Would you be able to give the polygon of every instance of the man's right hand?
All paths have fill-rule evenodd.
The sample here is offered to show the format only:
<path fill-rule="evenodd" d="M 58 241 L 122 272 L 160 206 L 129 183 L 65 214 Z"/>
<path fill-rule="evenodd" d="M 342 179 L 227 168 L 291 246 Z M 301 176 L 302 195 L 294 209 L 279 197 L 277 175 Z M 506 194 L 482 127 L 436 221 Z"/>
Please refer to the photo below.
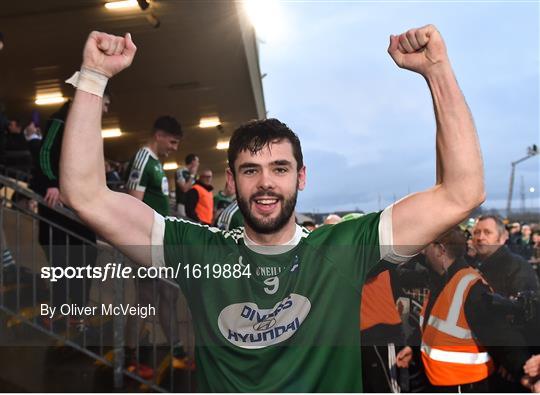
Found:
<path fill-rule="evenodd" d="M 134 44 L 129 33 L 126 33 L 125 37 L 115 36 L 100 32 L 93 31 L 89 36 L 85 45 L 83 53 L 83 61 L 82 66 L 105 75 L 110 78 L 124 69 L 130 66 L 133 60 L 137 48 Z"/>

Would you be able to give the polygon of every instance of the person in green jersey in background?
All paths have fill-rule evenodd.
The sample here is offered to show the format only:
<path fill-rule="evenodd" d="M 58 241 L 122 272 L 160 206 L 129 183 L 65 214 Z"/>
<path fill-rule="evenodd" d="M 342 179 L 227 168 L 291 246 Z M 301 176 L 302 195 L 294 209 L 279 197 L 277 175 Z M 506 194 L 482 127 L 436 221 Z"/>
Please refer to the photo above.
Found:
<path fill-rule="evenodd" d="M 215 226 L 222 230 L 229 230 L 233 229 L 237 227 L 243 226 L 244 222 L 241 211 L 240 212 L 236 198 L 234 187 L 227 179 L 224 190 L 226 194 L 231 195 L 232 199 L 231 202 L 220 210 L 218 208 L 215 218 Z M 216 196 L 214 200 L 216 202 Z"/>
<path fill-rule="evenodd" d="M 222 211 L 216 220 L 215 226 L 222 230 L 231 230 L 235 228 L 240 227 L 244 225 L 244 220 L 241 212 L 238 205 L 237 201 L 233 201 L 229 206 Z"/>
<path fill-rule="evenodd" d="M 223 211 L 223 210 L 227 208 L 230 204 L 234 202 L 236 198 L 235 194 L 234 187 L 226 181 L 223 190 L 218 191 L 213 197 L 214 205 L 214 213 L 213 217 L 215 223 Z"/>
<path fill-rule="evenodd" d="M 128 193 L 147 204 L 162 215 L 166 216 L 169 215 L 169 192 L 168 181 L 164 171 L 160 160 L 168 157 L 170 153 L 177 150 L 182 133 L 181 126 L 175 118 L 168 116 L 161 116 L 155 120 L 153 127 L 152 136 L 148 143 L 137 152 L 130 162 L 127 173 L 128 175 L 126 186 Z"/>
<path fill-rule="evenodd" d="M 179 142 L 182 136 L 181 124 L 172 116 L 161 116 L 154 121 L 151 138 L 146 145 L 139 149 L 128 166 L 126 188 L 129 194 L 142 201 L 154 210 L 164 216 L 169 215 L 169 193 L 168 182 L 160 160 L 165 158 L 178 149 Z M 156 288 L 158 299 L 154 301 L 153 292 L 153 280 L 140 278 L 137 283 L 138 304 L 145 305 L 151 304 L 157 307 L 160 325 L 169 342 L 173 343 L 173 357 L 177 359 L 176 364 L 180 366 L 187 357 L 180 340 L 176 308 L 178 297 L 177 289 L 166 282 L 157 280 Z M 128 369 L 136 370 L 139 375 L 148 379 L 153 376 L 153 371 L 148 365 L 141 363 L 135 366 L 137 360 L 135 352 L 136 338 L 142 334 L 144 327 L 144 320 L 138 316 L 129 315 L 127 325 L 127 342 L 126 359 L 128 363 Z"/>
<path fill-rule="evenodd" d="M 383 259 L 394 264 L 407 260 L 448 229 L 461 221 L 484 200 L 483 167 L 478 140 L 472 117 L 452 71 L 443 39 L 434 26 L 428 25 L 390 38 L 388 52 L 398 66 L 418 73 L 425 78 L 432 94 L 437 126 L 437 182 L 432 188 L 406 197 L 383 210 L 308 233 L 296 225 L 294 213 L 297 195 L 306 185 L 306 171 L 298 137 L 282 122 L 272 119 L 249 122 L 235 130 L 229 145 L 227 178 L 235 188 L 239 207 L 244 217 L 244 227 L 226 232 L 180 219 L 164 217 L 136 199 L 108 190 L 102 175 L 103 157 L 100 133 L 99 93 L 88 88 L 86 81 L 96 79 L 87 69 L 100 74 L 100 82 L 131 65 L 136 49 L 130 35 L 118 37 L 98 32 L 90 33 L 83 53 L 82 76 L 73 84 L 78 87 L 67 123 L 62 162 L 61 189 L 67 200 L 83 220 L 135 261 L 145 265 L 178 267 L 178 282 L 190 305 L 195 333 L 198 391 L 265 392 L 362 392 L 359 326 L 360 293 L 367 272 Z"/>

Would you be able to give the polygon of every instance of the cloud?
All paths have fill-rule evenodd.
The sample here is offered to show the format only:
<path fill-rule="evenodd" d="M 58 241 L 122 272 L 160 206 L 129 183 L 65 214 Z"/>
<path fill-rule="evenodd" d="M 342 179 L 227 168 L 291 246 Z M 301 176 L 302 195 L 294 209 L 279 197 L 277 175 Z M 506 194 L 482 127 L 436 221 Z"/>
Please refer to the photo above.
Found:
<path fill-rule="evenodd" d="M 375 210 L 410 191 L 422 190 L 433 184 L 435 169 L 435 125 L 431 99 L 426 83 L 420 76 L 397 68 L 387 54 L 388 35 L 431 22 L 436 24 L 445 39 L 456 75 L 475 118 L 484 156 L 488 204 L 502 204 L 507 194 L 511 162 L 525 155 L 527 146 L 539 141 L 539 74 L 538 3 L 507 4 L 503 3 L 343 3 L 283 2 L 282 6 L 289 22 L 287 40 L 275 45 L 270 42 L 261 45 L 262 71 L 268 74 L 264 81 L 265 98 L 269 115 L 282 119 L 298 133 L 302 142 L 308 167 L 308 187 L 299 200 L 300 209 L 333 211 L 341 207 Z M 533 186 L 539 191 L 539 162 L 537 157 L 519 165 L 516 182 L 523 176 L 525 184 Z M 536 191 L 530 198 L 532 202 L 540 196 Z"/>

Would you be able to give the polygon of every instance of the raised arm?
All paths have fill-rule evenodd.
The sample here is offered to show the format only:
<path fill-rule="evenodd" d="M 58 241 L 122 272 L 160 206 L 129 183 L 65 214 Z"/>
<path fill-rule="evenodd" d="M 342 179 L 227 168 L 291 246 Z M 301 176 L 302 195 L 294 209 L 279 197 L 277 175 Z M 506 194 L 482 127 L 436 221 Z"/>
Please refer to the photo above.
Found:
<path fill-rule="evenodd" d="M 437 178 L 435 186 L 426 191 L 409 195 L 395 204 L 392 211 L 393 235 L 393 244 L 398 254 L 409 255 L 417 253 L 421 248 L 464 219 L 485 200 L 482 158 L 478 139 L 472 116 L 456 80 L 450 64 L 444 42 L 440 34 L 432 24 L 418 29 L 412 29 L 398 36 L 391 36 L 388 52 L 399 67 L 419 73 L 426 79 L 431 92 L 436 120 L 436 145 L 437 161 L 436 166 Z"/>
<path fill-rule="evenodd" d="M 93 31 L 85 44 L 81 74 L 73 83 L 78 86 L 66 123 L 61 153 L 60 172 L 60 187 L 67 204 L 76 211 L 80 218 L 99 234 L 118 248 L 136 262 L 147 265 L 151 264 L 151 233 L 154 215 L 153 210 L 139 200 L 126 194 L 114 192 L 108 189 L 105 179 L 103 145 L 101 134 L 102 100 L 99 93 L 106 80 L 130 65 L 137 50 L 128 33 L 125 37 L 118 37 Z"/>

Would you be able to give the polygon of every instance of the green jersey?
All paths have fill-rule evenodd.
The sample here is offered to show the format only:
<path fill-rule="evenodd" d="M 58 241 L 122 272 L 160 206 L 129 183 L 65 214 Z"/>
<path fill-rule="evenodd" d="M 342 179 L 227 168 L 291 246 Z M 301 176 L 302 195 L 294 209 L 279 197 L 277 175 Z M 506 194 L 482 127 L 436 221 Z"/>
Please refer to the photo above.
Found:
<path fill-rule="evenodd" d="M 367 273 L 382 257 L 392 261 L 393 249 L 381 246 L 391 246 L 391 207 L 380 213 L 374 213 L 332 226 L 327 226 L 310 233 L 297 225 L 294 238 L 288 244 L 277 246 L 261 246 L 250 240 L 242 228 L 225 231 L 176 218 L 164 218 L 156 214 L 152 231 L 153 255 L 153 266 L 167 265 L 175 269 L 178 281 L 191 309 L 195 335 L 198 390 L 207 392 L 362 392 L 359 319 L 361 290 Z"/>
<path fill-rule="evenodd" d="M 230 230 L 244 225 L 244 220 L 241 212 L 239 209 L 237 201 L 234 201 L 220 213 L 216 220 L 216 225 L 219 229 L 224 230 Z"/>
<path fill-rule="evenodd" d="M 142 147 L 129 164 L 128 179 L 126 185 L 127 190 L 135 190 L 144 192 L 143 202 L 151 207 L 160 214 L 165 216 L 169 214 L 169 197 L 168 182 L 162 166 L 156 154 L 147 147 Z"/>

